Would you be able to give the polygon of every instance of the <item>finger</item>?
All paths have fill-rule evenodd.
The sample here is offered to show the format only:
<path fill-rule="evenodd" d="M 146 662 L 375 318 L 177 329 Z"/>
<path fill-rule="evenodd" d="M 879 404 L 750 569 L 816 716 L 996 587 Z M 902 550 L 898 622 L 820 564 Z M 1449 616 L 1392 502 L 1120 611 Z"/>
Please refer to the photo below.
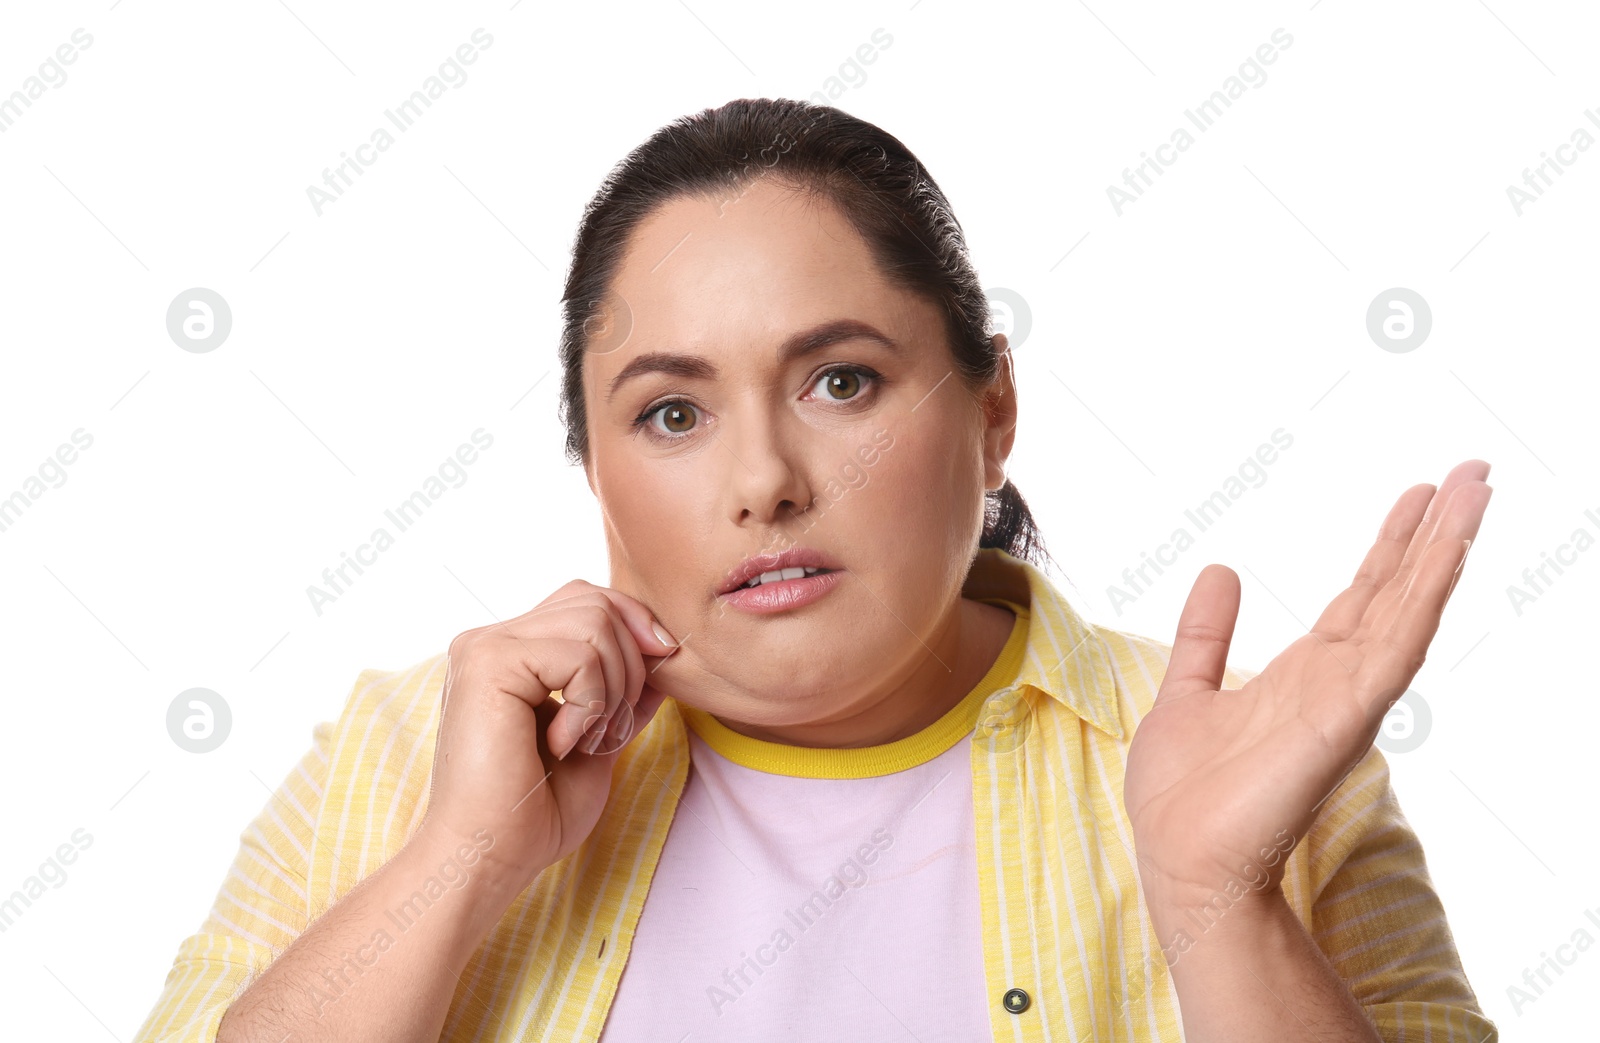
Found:
<path fill-rule="evenodd" d="M 636 620 L 646 621 L 648 634 L 655 644 L 666 645 L 655 632 L 653 616 L 640 602 L 609 588 L 593 587 L 593 600 L 605 609 L 611 622 L 614 639 L 624 661 L 625 673 L 621 690 L 613 700 L 609 700 L 603 715 L 593 715 L 587 720 L 584 737 L 577 747 L 585 753 L 594 754 L 620 749 L 632 732 L 632 710 L 645 683 L 646 665 L 634 630 L 629 627 L 624 610 L 633 614 Z"/>
<path fill-rule="evenodd" d="M 569 638 L 553 637 L 541 617 L 537 631 L 530 624 L 530 620 L 544 612 L 551 601 L 547 601 L 521 616 L 482 629 L 493 641 L 515 645 L 514 650 L 502 654 L 521 664 L 550 691 L 560 693 L 557 719 L 576 717 L 582 721 L 580 711 L 594 695 L 578 700 L 572 687 L 572 678 L 579 665 L 571 646 L 576 638 L 581 645 L 584 635 L 580 628 L 563 627 Z M 543 698 L 533 703 L 536 708 Z"/>
<path fill-rule="evenodd" d="M 1440 527 L 1440 535 L 1423 554 L 1392 615 L 1377 628 L 1359 670 L 1363 684 L 1375 701 L 1369 710 L 1379 714 L 1387 710 L 1388 694 L 1406 688 L 1426 658 L 1427 650 L 1438 629 L 1446 601 L 1465 560 L 1468 542 L 1476 537 L 1492 489 L 1476 481 L 1459 489 Z"/>
<path fill-rule="evenodd" d="M 592 730 L 611 718 L 621 707 L 637 700 L 637 694 L 644 681 L 645 665 L 636 640 L 627 626 L 614 602 L 606 596 L 603 588 L 596 588 L 591 601 L 604 612 L 609 629 L 609 641 L 605 642 L 606 647 L 615 651 L 615 657 L 608 657 L 608 677 L 616 664 L 620 661 L 621 673 L 614 691 L 608 692 L 607 704 L 602 717 L 588 721 L 588 729 Z"/>
<path fill-rule="evenodd" d="M 564 603 L 568 606 L 578 598 L 603 606 L 611 616 L 618 646 L 623 653 L 626 678 L 619 700 L 608 702 L 606 716 L 615 712 L 620 701 L 637 702 L 646 671 L 645 654 L 662 659 L 676 651 L 678 643 L 647 607 L 635 598 L 612 588 L 598 586 L 583 580 L 574 580 L 561 588 L 534 611 L 544 611 Z M 587 724 L 593 729 L 599 726 L 592 717 Z"/>
<path fill-rule="evenodd" d="M 1405 491 L 1395 503 L 1381 525 L 1375 542 L 1364 558 L 1351 584 L 1331 601 L 1312 627 L 1312 633 L 1330 634 L 1342 639 L 1354 631 L 1377 593 L 1397 571 L 1411 539 L 1436 491 L 1432 484 L 1419 484 Z"/>
<path fill-rule="evenodd" d="M 653 718 L 667 696 L 661 691 L 646 682 L 636 705 L 630 706 L 625 703 L 619 707 L 617 715 L 609 721 L 602 736 L 588 752 L 592 755 L 602 757 L 614 754 L 621 750 L 633 736 L 643 731 Z"/>
<path fill-rule="evenodd" d="M 1432 541 L 1418 553 L 1424 555 L 1436 544 L 1475 538 L 1492 489 L 1483 482 L 1475 480 L 1457 486 L 1448 503 L 1444 504 L 1438 516 Z M 1420 568 L 1414 568 L 1407 574 L 1399 575 L 1374 603 L 1364 622 L 1367 633 L 1380 634 L 1391 629 L 1404 607 L 1409 592 L 1421 576 Z"/>
<path fill-rule="evenodd" d="M 676 652 L 676 643 L 662 639 L 661 634 L 667 634 L 666 628 L 660 625 L 650 610 L 634 598 L 613 589 L 601 587 L 596 590 L 605 600 L 612 613 L 620 642 L 629 660 L 629 670 L 627 691 L 629 704 L 637 703 L 647 675 L 646 654 L 659 658 Z"/>
<path fill-rule="evenodd" d="M 1152 709 L 1159 707 L 1168 696 L 1180 696 L 1196 691 L 1220 690 L 1240 601 L 1240 584 L 1236 573 L 1224 566 L 1213 564 L 1205 567 L 1198 576 L 1182 610 L 1166 671 Z"/>
<path fill-rule="evenodd" d="M 548 634 L 553 630 L 568 639 L 583 641 L 591 645 L 602 659 L 605 682 L 603 690 L 577 690 L 578 699 L 563 691 L 563 700 L 575 708 L 570 712 L 579 718 L 581 732 L 602 719 L 623 701 L 628 678 L 628 668 L 622 645 L 628 638 L 619 639 L 612 606 L 606 599 L 596 594 L 584 594 L 536 610 L 528 616 L 536 618 L 543 634 Z"/>
<path fill-rule="evenodd" d="M 1456 465 L 1448 474 L 1431 501 L 1409 545 L 1396 573 L 1403 585 L 1410 581 L 1410 573 L 1437 535 L 1446 510 L 1458 487 L 1472 481 L 1485 481 L 1491 466 L 1483 460 L 1471 459 Z"/>
<path fill-rule="evenodd" d="M 547 638 L 541 642 L 540 651 L 543 657 L 552 664 L 548 677 L 541 675 L 540 681 L 561 692 L 563 704 L 547 728 L 547 740 L 551 753 L 558 759 L 564 759 L 580 739 L 587 723 L 595 714 L 602 713 L 609 685 L 602 656 L 591 642 L 583 639 Z"/>
<path fill-rule="evenodd" d="M 564 757 L 580 734 L 589 703 L 596 700 L 603 706 L 606 683 L 603 661 L 594 645 L 586 640 L 541 636 L 536 653 L 531 643 L 504 625 L 474 633 L 474 641 L 494 643 L 474 651 L 474 661 L 465 668 L 460 684 L 470 691 L 491 690 L 509 694 L 531 705 L 545 730 L 549 752 L 557 759 Z M 561 692 L 559 703 L 549 696 Z"/>
<path fill-rule="evenodd" d="M 626 654 L 630 654 L 629 675 L 623 701 L 608 709 L 606 719 L 593 725 L 579 746 L 583 752 L 593 755 L 605 755 L 621 749 L 639 726 L 635 724 L 635 704 L 640 700 L 642 691 L 648 687 L 647 675 L 655 666 L 647 667 L 644 657 L 646 650 L 658 663 L 677 651 L 679 644 L 646 606 L 636 598 L 610 587 L 594 587 L 595 591 L 606 600 L 618 622 L 619 640 Z"/>
<path fill-rule="evenodd" d="M 1358 690 L 1366 693 L 1369 724 L 1375 723 L 1387 712 L 1394 694 L 1406 690 L 1426 659 L 1427 650 L 1439 626 L 1446 592 L 1451 576 L 1464 556 L 1462 542 L 1439 539 L 1418 563 L 1415 578 L 1391 623 L 1366 643 L 1358 677 Z"/>
<path fill-rule="evenodd" d="M 614 603 L 624 622 L 637 641 L 642 652 L 655 657 L 664 657 L 675 654 L 682 641 L 657 619 L 650 609 L 636 598 L 611 588 L 601 588 L 601 592 Z"/>
<path fill-rule="evenodd" d="M 636 598 L 613 588 L 597 586 L 580 580 L 568 585 L 583 592 L 599 593 L 615 606 L 627 628 L 634 637 L 645 654 L 661 657 L 672 654 L 678 646 L 678 641 L 670 631 L 657 620 L 651 610 Z"/>

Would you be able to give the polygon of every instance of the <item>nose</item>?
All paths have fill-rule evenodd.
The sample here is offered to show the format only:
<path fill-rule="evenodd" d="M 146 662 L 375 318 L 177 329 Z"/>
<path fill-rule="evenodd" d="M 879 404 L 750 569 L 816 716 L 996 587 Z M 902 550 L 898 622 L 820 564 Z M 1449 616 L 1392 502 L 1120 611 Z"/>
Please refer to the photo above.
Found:
<path fill-rule="evenodd" d="M 734 524 L 744 526 L 752 524 L 781 528 L 804 512 L 810 504 L 810 487 L 804 471 L 805 452 L 803 434 L 777 422 L 759 408 L 751 407 L 736 423 L 723 423 L 718 439 L 727 455 L 728 516 Z"/>

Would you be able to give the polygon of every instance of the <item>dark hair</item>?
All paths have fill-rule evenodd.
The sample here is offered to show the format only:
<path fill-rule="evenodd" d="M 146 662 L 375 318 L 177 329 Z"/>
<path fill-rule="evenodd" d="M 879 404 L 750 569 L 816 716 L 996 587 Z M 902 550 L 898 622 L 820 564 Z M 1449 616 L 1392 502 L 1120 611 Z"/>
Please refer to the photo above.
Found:
<path fill-rule="evenodd" d="M 970 390 L 986 385 L 998 372 L 999 359 L 990 334 L 991 308 L 968 253 L 961 227 L 942 191 L 918 159 L 893 135 L 837 108 L 791 99 L 739 99 L 678 119 L 661 128 L 612 168 L 582 214 L 565 283 L 560 357 L 564 372 L 560 414 L 567 427 L 566 453 L 573 463 L 586 462 L 589 447 L 581 368 L 595 321 L 636 224 L 667 201 L 687 194 L 726 198 L 765 175 L 834 203 L 866 241 L 888 277 L 942 306 L 957 371 Z M 1001 489 L 987 491 L 980 547 L 994 547 L 1037 564 L 1045 552 L 1042 537 L 1020 492 L 1008 478 Z"/>

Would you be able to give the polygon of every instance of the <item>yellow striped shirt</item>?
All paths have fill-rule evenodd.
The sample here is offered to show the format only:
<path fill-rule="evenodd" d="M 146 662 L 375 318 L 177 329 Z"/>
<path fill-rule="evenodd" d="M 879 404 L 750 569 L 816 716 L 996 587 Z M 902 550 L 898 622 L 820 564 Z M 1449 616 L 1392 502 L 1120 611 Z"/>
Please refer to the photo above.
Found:
<path fill-rule="evenodd" d="M 1182 1040 L 1177 994 L 1139 886 L 1121 790 L 1126 753 L 1136 726 L 1154 702 L 1171 645 L 1085 622 L 1039 569 L 998 549 L 982 549 L 963 586 L 963 597 L 1006 601 L 1027 615 L 1025 647 L 1017 678 L 983 701 L 972 738 L 973 804 L 990 1021 L 996 1043 Z M 428 792 L 444 674 L 443 652 L 400 671 L 363 670 L 337 721 L 315 726 L 312 746 L 241 836 L 240 850 L 199 930 L 183 940 L 158 1000 L 135 1043 L 211 1043 L 228 1004 L 315 919 L 398 851 L 420 823 Z M 670 698 L 617 758 L 610 800 L 592 834 L 571 855 L 547 869 L 512 903 L 465 967 L 440 1039 L 452 1043 L 509 1043 L 513 1040 L 594 1041 L 604 1024 L 689 767 L 686 709 Z M 1287 859 L 1283 889 L 1288 901 L 1385 1040 L 1498 1043 L 1497 1029 L 1483 1014 L 1465 974 L 1421 848 L 1391 789 L 1387 764 L 1375 746 L 1318 810 L 1313 826 Z M 1029 994 L 1027 1009 L 1011 1014 L 1001 999 L 1012 988 Z M 1235 688 L 1251 675 L 1229 668 L 1224 684 Z"/>

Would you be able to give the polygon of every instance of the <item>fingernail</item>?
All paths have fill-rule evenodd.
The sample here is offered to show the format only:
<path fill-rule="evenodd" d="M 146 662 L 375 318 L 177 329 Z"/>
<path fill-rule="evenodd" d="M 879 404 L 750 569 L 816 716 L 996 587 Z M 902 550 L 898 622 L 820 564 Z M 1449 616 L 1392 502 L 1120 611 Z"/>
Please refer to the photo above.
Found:
<path fill-rule="evenodd" d="M 659 622 L 652 620 L 652 627 L 653 631 L 659 640 L 664 644 L 672 647 L 676 647 L 677 643 Z"/>
<path fill-rule="evenodd" d="M 606 732 L 607 722 L 602 721 L 600 725 L 589 739 L 583 744 L 584 752 L 591 755 L 598 750 Z"/>

